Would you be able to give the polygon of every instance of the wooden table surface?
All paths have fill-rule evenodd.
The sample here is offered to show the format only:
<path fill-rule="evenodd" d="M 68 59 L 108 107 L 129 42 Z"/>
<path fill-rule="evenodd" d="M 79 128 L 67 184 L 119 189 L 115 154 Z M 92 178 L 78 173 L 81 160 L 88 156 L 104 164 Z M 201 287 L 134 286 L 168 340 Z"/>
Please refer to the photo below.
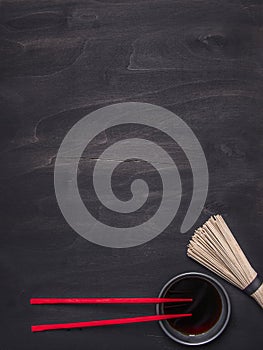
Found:
<path fill-rule="evenodd" d="M 30 324 L 81 321 L 114 317 L 129 317 L 155 313 L 154 306 L 29 306 L 29 298 L 41 296 L 59 297 L 128 296 L 155 297 L 167 280 L 179 273 L 187 271 L 200 271 L 213 275 L 186 256 L 186 246 L 194 230 L 212 214 L 221 213 L 227 221 L 255 269 L 263 274 L 262 251 L 263 188 L 262 177 L 262 2 L 257 0 L 198 0 L 155 0 L 151 1 L 135 0 L 83 1 L 53 0 L 2 0 L 0 6 L 0 28 L 1 174 L 1 224 L 0 247 L 1 306 L 0 349 L 4 350 L 139 349 L 182 349 L 186 347 L 170 340 L 156 323 L 31 334 Z M 182 205 L 172 223 L 157 238 L 140 246 L 124 249 L 108 248 L 93 244 L 76 233 L 66 222 L 57 205 L 53 183 L 55 158 L 62 139 L 75 123 L 89 113 L 110 104 L 130 101 L 145 102 L 164 107 L 180 116 L 192 129 L 203 147 L 209 168 L 209 190 L 205 206 L 195 226 L 183 235 L 179 230 L 186 209 Z M 218 278 L 231 297 L 232 311 L 229 325 L 220 337 L 203 348 L 253 350 L 262 349 L 262 311 L 255 302 L 227 283 Z M 116 139 L 139 135 L 143 138 L 150 137 L 149 130 L 126 128 L 102 135 L 79 166 L 88 171 L 97 160 L 97 150 L 105 148 Z M 125 180 L 141 175 L 147 178 L 147 166 L 142 162 L 133 167 L 128 161 L 120 168 L 114 183 L 116 191 L 125 198 L 129 189 Z M 191 174 L 184 159 L 179 156 L 175 163 L 184 175 L 186 201 L 191 198 Z M 145 217 L 131 216 L 129 225 L 134 225 L 151 213 L 151 204 L 149 210 L 141 213 Z M 84 198 L 90 178 L 84 171 L 81 191 Z M 172 154 L 177 155 L 177 145 L 166 143 Z M 154 189 L 156 198 L 161 197 L 161 190 L 158 186 Z M 115 218 L 108 218 L 111 225 L 118 224 Z M 94 203 L 98 216 L 100 206 Z"/>

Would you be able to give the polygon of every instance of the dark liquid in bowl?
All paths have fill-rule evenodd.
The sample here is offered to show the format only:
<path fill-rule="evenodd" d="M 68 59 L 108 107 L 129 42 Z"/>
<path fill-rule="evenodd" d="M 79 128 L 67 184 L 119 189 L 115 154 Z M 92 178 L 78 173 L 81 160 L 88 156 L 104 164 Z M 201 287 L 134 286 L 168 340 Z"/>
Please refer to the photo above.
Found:
<path fill-rule="evenodd" d="M 203 279 L 192 277 L 187 277 L 172 283 L 163 296 L 170 298 L 180 297 L 193 298 L 193 303 L 168 304 L 164 304 L 163 311 L 165 314 L 184 313 L 192 313 L 192 317 L 170 320 L 168 321 L 171 326 L 178 331 L 186 335 L 198 335 L 206 332 L 214 326 L 220 317 L 222 310 L 222 303 L 220 295 L 215 287 L 209 282 Z"/>

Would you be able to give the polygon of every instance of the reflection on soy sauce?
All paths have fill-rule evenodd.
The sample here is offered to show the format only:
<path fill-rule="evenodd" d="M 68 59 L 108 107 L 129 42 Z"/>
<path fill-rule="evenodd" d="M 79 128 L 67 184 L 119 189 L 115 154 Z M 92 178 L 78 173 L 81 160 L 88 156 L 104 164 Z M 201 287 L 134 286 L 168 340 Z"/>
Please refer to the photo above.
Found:
<path fill-rule="evenodd" d="M 188 278 L 175 281 L 170 287 L 164 295 L 164 297 L 180 297 L 193 298 L 193 302 L 189 304 L 164 304 L 164 313 L 192 313 L 192 317 L 177 319 L 168 321 L 171 326 L 178 331 L 186 335 L 198 335 L 206 332 L 214 326 L 220 317 L 222 310 L 222 302 L 219 294 L 215 287 L 205 280 L 193 277 L 188 277 Z"/>

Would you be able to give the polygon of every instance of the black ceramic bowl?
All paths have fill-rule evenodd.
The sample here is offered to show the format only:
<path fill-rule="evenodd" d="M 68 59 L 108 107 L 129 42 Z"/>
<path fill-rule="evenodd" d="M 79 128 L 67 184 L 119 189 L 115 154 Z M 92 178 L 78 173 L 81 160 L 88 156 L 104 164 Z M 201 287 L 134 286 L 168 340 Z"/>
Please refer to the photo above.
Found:
<path fill-rule="evenodd" d="M 193 302 L 189 303 L 179 303 L 157 304 L 157 314 L 193 313 L 191 317 L 161 321 L 159 322 L 161 327 L 166 334 L 175 341 L 187 345 L 200 345 L 210 342 L 221 334 L 229 321 L 231 309 L 230 301 L 226 291 L 218 281 L 208 275 L 195 272 L 189 272 L 178 275 L 167 282 L 160 292 L 159 297 L 164 298 L 193 298 Z"/>

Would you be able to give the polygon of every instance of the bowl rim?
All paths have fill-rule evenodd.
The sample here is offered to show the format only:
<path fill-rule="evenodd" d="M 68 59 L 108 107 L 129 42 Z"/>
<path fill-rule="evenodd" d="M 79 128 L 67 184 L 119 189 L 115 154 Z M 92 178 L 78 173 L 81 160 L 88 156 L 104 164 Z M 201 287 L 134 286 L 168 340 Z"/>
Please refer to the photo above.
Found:
<path fill-rule="evenodd" d="M 186 345 L 194 346 L 206 344 L 210 342 L 219 336 L 223 332 L 227 325 L 229 321 L 231 312 L 231 305 L 229 296 L 222 284 L 213 277 L 207 274 L 200 272 L 195 272 L 189 271 L 191 272 L 185 272 L 177 275 L 168 280 L 162 288 L 158 296 L 160 298 L 162 297 L 168 286 L 172 284 L 175 281 L 183 277 L 192 276 L 200 277 L 213 283 L 222 293 L 225 298 L 226 306 L 225 315 L 225 319 L 223 323 L 221 328 L 212 337 L 202 341 L 194 343 L 188 342 L 178 338 L 174 335 L 169 332 L 164 323 L 164 321 L 159 321 L 160 326 L 166 335 L 176 342 Z M 160 315 L 160 304 L 156 304 L 156 313 Z"/>

